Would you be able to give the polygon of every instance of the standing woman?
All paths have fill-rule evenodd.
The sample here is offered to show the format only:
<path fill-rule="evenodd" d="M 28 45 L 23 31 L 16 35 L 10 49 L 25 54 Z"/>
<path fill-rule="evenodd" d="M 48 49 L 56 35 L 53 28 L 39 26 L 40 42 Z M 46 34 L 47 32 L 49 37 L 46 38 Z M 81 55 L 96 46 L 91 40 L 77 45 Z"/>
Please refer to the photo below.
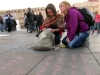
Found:
<path fill-rule="evenodd" d="M 59 7 L 61 12 L 64 13 L 65 17 L 64 19 L 66 23 L 67 33 L 66 37 L 62 40 L 62 43 L 67 46 L 71 48 L 74 48 L 80 46 L 85 43 L 86 40 L 89 35 L 88 31 L 89 29 L 89 27 L 87 23 L 79 21 L 81 22 L 78 21 L 80 20 L 84 20 L 84 18 L 82 14 L 78 11 L 76 9 L 78 8 L 74 7 L 72 7 L 69 5 L 71 4 L 66 1 L 64 1 L 60 3 Z"/>

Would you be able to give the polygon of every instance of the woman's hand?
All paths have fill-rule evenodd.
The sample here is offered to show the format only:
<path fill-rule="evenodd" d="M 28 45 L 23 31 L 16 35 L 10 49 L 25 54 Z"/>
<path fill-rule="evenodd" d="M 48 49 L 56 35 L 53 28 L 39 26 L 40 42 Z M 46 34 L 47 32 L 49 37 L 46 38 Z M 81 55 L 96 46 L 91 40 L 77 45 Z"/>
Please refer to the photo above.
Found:
<path fill-rule="evenodd" d="M 46 28 L 43 28 L 42 31 L 46 30 Z"/>
<path fill-rule="evenodd" d="M 50 32 L 54 33 L 55 31 L 55 29 L 50 29 Z"/>
<path fill-rule="evenodd" d="M 51 24 L 54 24 L 55 22 L 56 21 L 52 21 Z"/>
<path fill-rule="evenodd" d="M 50 30 L 53 34 L 55 32 L 59 32 L 61 30 L 58 28 L 56 29 L 50 29 Z"/>
<path fill-rule="evenodd" d="M 51 24 L 49 23 L 45 23 L 44 26 L 47 27 Z"/>
<path fill-rule="evenodd" d="M 69 38 L 66 38 L 66 42 L 69 43 L 70 42 Z"/>

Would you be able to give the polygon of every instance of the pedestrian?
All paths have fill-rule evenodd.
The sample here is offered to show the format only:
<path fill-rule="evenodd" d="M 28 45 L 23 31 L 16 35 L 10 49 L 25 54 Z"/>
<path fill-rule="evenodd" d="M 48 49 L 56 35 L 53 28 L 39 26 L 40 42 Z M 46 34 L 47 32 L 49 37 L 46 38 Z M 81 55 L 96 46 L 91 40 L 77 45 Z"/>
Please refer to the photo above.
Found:
<path fill-rule="evenodd" d="M 33 13 L 31 9 L 32 8 L 28 8 L 27 16 L 27 20 L 29 27 L 30 32 L 28 33 L 32 33 L 33 31 L 33 25 L 34 25 L 33 21 L 34 21 L 33 17 Z"/>

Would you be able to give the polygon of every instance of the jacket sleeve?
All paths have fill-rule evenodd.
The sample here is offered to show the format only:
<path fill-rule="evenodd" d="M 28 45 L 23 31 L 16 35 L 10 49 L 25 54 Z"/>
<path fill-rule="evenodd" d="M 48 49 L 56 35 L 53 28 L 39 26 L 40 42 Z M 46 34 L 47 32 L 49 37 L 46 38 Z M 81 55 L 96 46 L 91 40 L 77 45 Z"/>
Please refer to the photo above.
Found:
<path fill-rule="evenodd" d="M 69 30 L 67 34 L 69 39 L 72 40 L 73 40 L 75 36 L 77 31 L 78 21 L 77 12 L 74 10 L 70 10 L 69 15 Z"/>
<path fill-rule="evenodd" d="M 64 28 L 64 19 L 62 15 L 60 15 L 60 16 L 56 23 L 57 25 L 57 27 L 62 28 Z"/>

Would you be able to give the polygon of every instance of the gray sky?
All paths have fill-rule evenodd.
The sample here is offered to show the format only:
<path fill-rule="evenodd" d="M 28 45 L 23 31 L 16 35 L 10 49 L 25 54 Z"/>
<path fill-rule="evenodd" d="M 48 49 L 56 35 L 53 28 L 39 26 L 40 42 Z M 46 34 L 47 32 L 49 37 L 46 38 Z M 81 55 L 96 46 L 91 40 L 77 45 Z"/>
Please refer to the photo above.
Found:
<path fill-rule="evenodd" d="M 0 10 L 4 10 L 17 9 L 25 8 L 32 7 L 45 7 L 48 3 L 52 3 L 57 7 L 55 8 L 59 9 L 59 3 L 64 0 L 0 0 Z M 68 0 L 67 1 L 71 3 L 69 4 L 73 4 L 74 3 L 88 1 L 86 0 Z"/>

